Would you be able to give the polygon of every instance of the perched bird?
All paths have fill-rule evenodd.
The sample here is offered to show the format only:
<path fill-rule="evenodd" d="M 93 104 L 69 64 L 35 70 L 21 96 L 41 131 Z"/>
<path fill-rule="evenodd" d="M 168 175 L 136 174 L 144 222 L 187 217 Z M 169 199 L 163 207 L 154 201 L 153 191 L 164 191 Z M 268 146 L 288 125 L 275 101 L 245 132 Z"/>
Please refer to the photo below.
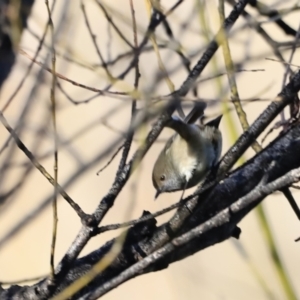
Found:
<path fill-rule="evenodd" d="M 171 128 L 177 132 L 167 142 L 164 148 L 161 152 L 154 166 L 152 176 L 153 184 L 157 192 L 155 198 L 161 193 L 182 190 L 193 187 L 202 181 L 214 165 L 218 162 L 222 148 L 222 135 L 218 128 L 222 117 L 222 115 L 205 124 L 194 124 L 194 122 L 204 115 L 205 103 L 198 101 L 193 109 L 184 121 L 176 117 L 172 117 L 166 126 Z"/>

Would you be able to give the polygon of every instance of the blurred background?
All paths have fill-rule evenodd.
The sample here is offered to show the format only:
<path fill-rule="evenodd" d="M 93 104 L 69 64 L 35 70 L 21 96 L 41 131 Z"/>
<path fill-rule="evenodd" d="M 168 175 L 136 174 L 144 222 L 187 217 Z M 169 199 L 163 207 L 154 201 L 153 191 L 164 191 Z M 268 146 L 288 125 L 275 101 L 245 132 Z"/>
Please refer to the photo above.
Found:
<path fill-rule="evenodd" d="M 275 266 L 269 244 L 258 212 L 252 211 L 240 224 L 242 231 L 240 240 L 231 239 L 204 250 L 184 260 L 171 265 L 168 269 L 133 279 L 105 295 L 102 299 L 212 299 L 297 299 L 287 296 Z M 61 89 L 56 87 L 57 115 L 57 129 L 59 137 L 59 182 L 86 213 L 92 213 L 113 182 L 120 157 L 120 153 L 107 168 L 97 176 L 97 172 L 105 165 L 121 143 L 130 122 L 131 98 L 99 96 L 89 99 L 97 94 L 58 78 Z M 0 125 L 0 143 L 1 147 L 0 164 L 0 193 L 4 194 L 19 184 L 17 191 L 0 204 L 0 282 L 9 282 L 49 274 L 50 248 L 52 230 L 52 218 L 51 205 L 42 205 L 53 193 L 53 188 L 37 169 L 33 168 L 25 155 L 17 148 L 4 127 Z M 53 13 L 56 55 L 56 71 L 69 79 L 81 84 L 103 90 L 109 85 L 110 81 L 96 51 L 83 14 L 84 10 L 104 59 L 110 61 L 131 50 L 108 22 L 99 3 L 101 3 L 128 41 L 133 45 L 132 19 L 129 0 L 99 1 L 66 1 L 57 1 Z M 278 60 L 273 51 L 278 49 L 287 62 L 292 51 L 290 45 L 274 44 L 273 48 L 254 30 L 249 27 L 245 19 L 240 18 L 231 30 L 229 41 L 233 59 L 237 69 L 244 71 L 236 73 L 238 90 L 250 124 L 254 121 L 281 89 L 286 68 L 284 64 L 266 58 Z M 179 88 L 188 74 L 174 49 L 179 48 L 191 61 L 193 67 L 220 26 L 217 1 L 183 1 L 168 19 L 175 38 L 172 42 L 161 25 L 156 31 L 156 39 L 163 64 L 175 89 Z M 23 142 L 50 174 L 53 174 L 53 156 L 54 144 L 50 105 L 51 74 L 35 63 L 23 86 L 4 112 L 9 124 L 18 131 Z M 144 209 L 154 212 L 178 201 L 181 193 L 163 194 L 155 202 L 151 176 L 153 165 L 163 146 L 163 141 L 173 133 L 165 128 L 159 139 L 152 147 L 117 199 L 114 206 L 104 219 L 103 224 L 117 223 L 140 217 Z M 263 208 L 287 277 L 296 295 L 300 298 L 300 270 L 299 257 L 300 243 L 293 242 L 300 234 L 300 224 L 285 198 L 278 192 L 263 201 Z M 199 97 L 208 101 L 207 117 L 211 118 L 220 113 L 225 115 L 221 123 L 221 130 L 223 134 L 223 154 L 230 148 L 242 130 L 232 106 L 229 102 L 230 96 L 227 75 L 215 76 L 224 73 L 225 67 L 221 49 L 202 73 L 197 89 Z M 34 56 L 48 20 L 47 8 L 44 1 L 35 1 L 28 24 L 28 28 L 23 33 L 16 64 L 2 88 L 0 98 L 0 110 L 4 107 L 24 76 Z M 140 78 L 139 91 L 145 98 L 138 101 L 138 107 L 144 107 L 146 97 L 166 95 L 171 92 L 169 84 L 162 78 L 157 56 L 153 50 L 153 44 L 149 41 L 147 45 L 149 50 L 142 53 L 139 60 Z M 74 239 L 81 226 L 80 220 L 67 203 L 59 196 L 58 211 L 59 216 L 57 245 L 55 259 L 58 263 Z M 266 7 L 276 9 L 284 14 L 283 20 L 297 31 L 299 24 L 299 9 L 297 1 L 271 1 L 264 1 Z M 274 41 L 281 43 L 293 41 L 293 37 L 285 35 L 272 20 L 259 14 L 258 10 L 247 6 L 248 11 Z M 142 39 L 149 23 L 148 2 L 133 0 L 139 43 Z M 39 62 L 51 68 L 51 35 L 48 29 L 44 44 L 37 58 Z M 92 239 L 80 255 L 85 255 L 117 235 L 118 231 L 105 233 Z M 127 76 L 112 87 L 111 91 L 127 92 L 133 90 L 134 74 L 134 69 Z M 116 77 L 126 69 L 132 58 L 128 55 L 107 66 L 112 75 Z M 134 153 L 151 127 L 152 119 L 147 126 L 137 130 L 129 158 Z M 106 156 L 99 160 L 100 154 L 118 140 L 119 142 Z M 167 11 L 176 1 L 161 1 L 162 8 Z M 279 131 L 275 130 L 262 145 L 265 146 L 278 135 Z M 159 225 L 169 219 L 173 212 L 158 218 Z M 250 148 L 243 157 L 244 161 L 253 156 L 255 152 Z M 299 53 L 297 48 L 292 62 L 297 65 Z M 226 16 L 233 8 L 226 4 Z M 30 221 L 23 225 L 21 221 L 31 216 Z M 187 98 L 194 99 L 193 93 L 189 93 Z M 298 191 L 292 190 L 297 201 Z M 258 139 L 260 143 L 267 131 Z M 257 101 L 246 101 L 257 98 L 261 99 Z"/>

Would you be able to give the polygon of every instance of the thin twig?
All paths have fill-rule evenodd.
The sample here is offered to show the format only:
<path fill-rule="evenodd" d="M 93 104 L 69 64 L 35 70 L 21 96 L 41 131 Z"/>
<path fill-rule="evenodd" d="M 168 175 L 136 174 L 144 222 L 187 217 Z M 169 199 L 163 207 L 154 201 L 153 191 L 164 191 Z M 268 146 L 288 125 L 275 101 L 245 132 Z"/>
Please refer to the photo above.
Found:
<path fill-rule="evenodd" d="M 107 168 L 118 154 L 124 146 L 124 144 L 122 144 L 115 152 L 106 164 L 98 171 L 97 171 L 96 175 L 98 176 L 101 172 Z"/>
<path fill-rule="evenodd" d="M 57 189 L 58 181 L 58 144 L 57 135 L 56 112 L 56 101 L 55 97 L 56 77 L 55 75 L 56 71 L 56 61 L 55 46 L 54 29 L 54 25 L 52 20 L 51 11 L 49 5 L 49 1 L 45 0 L 45 2 L 48 14 L 50 30 L 51 34 L 51 44 L 52 66 L 52 81 L 50 95 L 51 109 L 51 113 L 53 125 L 54 139 L 54 195 L 52 204 L 53 214 L 53 224 L 51 245 L 50 264 L 50 274 L 52 281 L 54 281 L 55 271 L 54 267 L 55 251 L 57 232 L 58 217 L 57 216 L 57 201 L 58 187 Z"/>
<path fill-rule="evenodd" d="M 55 74 L 57 78 L 59 78 L 68 82 L 75 86 L 94 92 L 99 93 L 99 95 L 104 96 L 110 96 L 108 95 L 115 96 L 127 96 L 128 94 L 129 93 L 122 92 L 106 91 L 92 87 L 85 85 L 82 84 L 68 78 L 61 74 L 56 72 Z M 24 55 L 24 56 L 33 61 L 45 70 L 51 73 L 52 73 L 52 69 L 50 68 L 49 68 L 42 63 L 33 58 L 23 50 L 21 49 L 19 49 L 20 54 Z"/>
<path fill-rule="evenodd" d="M 38 276 L 30 278 L 21 279 L 12 281 L 1 281 L 0 279 L 0 285 L 10 285 L 8 286 L 19 284 L 26 283 L 34 281 L 38 281 L 46 277 L 46 275 L 42 275 Z"/>
<path fill-rule="evenodd" d="M 0 112 L 0 120 L 4 126 L 12 136 L 20 150 L 29 158 L 32 163 L 42 174 L 53 186 L 55 181 L 54 179 L 46 170 L 36 159 L 32 153 L 31 153 L 12 128 L 8 123 L 1 111 Z M 64 190 L 58 183 L 57 186 L 57 190 L 60 194 L 70 205 L 75 211 L 82 220 L 87 216 L 82 210 L 79 205 L 72 200 L 72 199 Z"/>
<path fill-rule="evenodd" d="M 134 50 L 134 47 L 130 42 L 125 36 L 112 19 L 112 18 L 108 13 L 104 5 L 100 1 L 96 1 L 96 2 L 101 9 L 105 16 L 105 17 L 110 25 L 114 28 L 116 32 L 119 36 L 130 48 Z M 105 63 L 106 65 L 106 62 Z"/>
<path fill-rule="evenodd" d="M 135 66 L 134 65 L 135 69 L 134 90 L 138 90 L 139 80 L 140 77 L 139 64 L 138 41 L 137 36 L 137 29 L 136 25 L 135 14 L 132 1 L 130 3 L 130 7 L 132 19 L 133 34 L 134 46 Z M 126 164 L 129 153 L 133 139 L 134 133 L 134 131 L 131 132 L 126 135 L 126 139 L 124 143 L 124 147 L 121 159 L 119 165 L 118 169 L 117 174 L 119 174 L 123 171 L 124 167 Z M 132 98 L 131 111 L 131 124 L 133 124 L 136 113 L 136 98 Z"/>
<path fill-rule="evenodd" d="M 223 32 L 223 36 L 220 36 L 221 39 L 218 41 L 221 43 L 222 47 L 226 70 L 231 93 L 232 104 L 233 103 L 240 122 L 244 131 L 246 131 L 249 127 L 249 125 L 246 114 L 241 104 L 237 84 L 235 78 L 234 64 L 232 58 L 228 40 L 228 37 L 226 36 L 226 32 Z M 224 4 L 224 0 L 219 0 L 219 10 L 221 22 L 224 22 L 225 16 Z M 255 151 L 257 153 L 262 150 L 262 149 L 256 141 L 253 142 L 252 147 Z"/>
<path fill-rule="evenodd" d="M 107 75 L 109 81 L 113 84 L 116 80 L 112 75 L 109 70 L 107 65 L 97 44 L 96 37 L 96 36 L 92 31 L 87 14 L 86 15 L 85 5 L 83 4 L 83 0 L 81 0 L 81 5 L 80 5 L 84 18 L 86 26 L 88 30 L 90 36 L 91 36 L 94 46 L 102 64 L 105 71 Z"/>

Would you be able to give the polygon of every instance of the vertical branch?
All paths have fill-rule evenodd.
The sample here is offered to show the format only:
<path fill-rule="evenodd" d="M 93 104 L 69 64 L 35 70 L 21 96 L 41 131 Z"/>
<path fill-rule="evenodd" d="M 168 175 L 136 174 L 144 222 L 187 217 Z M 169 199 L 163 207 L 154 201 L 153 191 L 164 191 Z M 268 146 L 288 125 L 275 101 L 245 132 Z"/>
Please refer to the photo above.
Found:
<path fill-rule="evenodd" d="M 246 114 L 241 104 L 240 98 L 236 82 L 235 75 L 234 65 L 232 59 L 229 45 L 225 29 L 220 34 L 218 41 L 222 47 L 223 55 L 225 63 L 226 70 L 231 93 L 231 99 L 242 127 L 243 131 L 246 131 L 249 127 L 249 125 Z M 225 20 L 224 9 L 224 0 L 219 0 L 219 8 L 220 20 L 222 24 Z M 261 146 L 255 141 L 252 145 L 252 147 L 256 153 L 262 150 Z"/>
<path fill-rule="evenodd" d="M 55 249 L 57 233 L 57 225 L 58 221 L 57 212 L 57 204 L 58 184 L 57 186 L 58 178 L 58 143 L 57 139 L 56 116 L 56 101 L 55 97 L 56 75 L 56 57 L 55 48 L 54 31 L 54 27 L 51 15 L 51 11 L 50 9 L 48 0 L 44 0 L 46 5 L 48 13 L 50 30 L 51 34 L 51 42 L 52 64 L 52 80 L 50 96 L 51 106 L 51 112 L 53 125 L 54 137 L 54 197 L 52 205 L 53 209 L 53 226 L 51 246 L 50 263 L 51 278 L 54 279 L 55 272 L 54 265 L 54 261 Z"/>
<path fill-rule="evenodd" d="M 165 79 L 167 85 L 171 93 L 175 90 L 173 82 L 171 80 L 168 75 L 167 71 L 161 58 L 154 31 L 149 33 L 149 37 L 152 43 L 153 48 L 157 57 L 159 69 L 161 70 Z M 157 16 L 157 18 L 161 18 L 164 16 L 163 15 L 159 9 L 162 9 L 156 5 L 153 5 L 153 2 L 149 0 L 145 0 L 148 11 L 149 16 L 151 19 L 151 9 L 153 12 L 152 14 Z"/>
<path fill-rule="evenodd" d="M 109 81 L 113 84 L 116 80 L 110 72 L 107 65 L 106 61 L 104 59 L 99 47 L 98 47 L 96 39 L 96 36 L 92 31 L 87 14 L 85 8 L 85 4 L 84 6 L 83 0 L 81 0 L 81 4 L 80 4 L 82 12 L 84 17 L 85 23 L 87 27 L 90 37 L 91 35 L 92 41 L 93 43 L 98 56 L 99 56 L 100 60 L 105 71 Z"/>
<path fill-rule="evenodd" d="M 133 49 L 134 47 L 128 40 L 124 34 L 122 32 L 116 25 L 113 21 L 112 17 L 109 15 L 104 5 L 100 1 L 96 1 L 96 2 L 104 14 L 106 19 L 107 19 L 108 25 L 111 25 L 119 36 L 129 47 Z"/>
<path fill-rule="evenodd" d="M 230 139 L 235 140 L 233 133 L 235 129 L 235 123 L 231 115 L 231 109 L 229 105 L 225 99 L 225 89 L 223 86 L 222 80 L 219 76 L 214 82 L 217 96 L 220 100 L 222 109 L 224 116 L 224 123 L 227 128 L 227 131 Z M 207 44 L 211 42 L 211 37 L 213 33 L 209 26 L 209 15 L 207 14 L 208 10 L 208 5 L 207 1 L 203 0 L 196 0 L 196 7 L 199 17 L 199 23 L 200 27 L 203 32 L 203 36 Z M 219 66 L 220 64 L 217 57 L 213 56 L 210 61 L 210 64 L 215 74 L 219 73 Z M 216 44 L 220 47 L 219 42 L 222 38 L 224 36 L 224 32 L 227 31 L 226 27 L 221 27 L 219 31 L 215 38 L 216 40 Z M 221 21 L 220 24 L 225 24 L 225 20 Z"/>
<path fill-rule="evenodd" d="M 268 222 L 266 214 L 262 205 L 260 204 L 255 211 L 257 213 L 259 222 L 260 222 L 263 234 L 269 250 L 272 258 L 273 264 L 277 272 L 278 277 L 281 282 L 284 291 L 286 295 L 287 299 L 296 299 L 296 295 L 290 282 L 288 276 L 285 271 L 283 263 L 279 255 L 278 251 L 276 247 L 275 240 L 272 231 Z M 231 97 L 233 103 L 239 120 L 242 126 L 244 132 L 248 130 L 249 126 L 246 114 L 242 107 L 235 78 L 234 71 L 234 66 L 227 37 L 224 30 L 223 35 L 219 41 L 222 47 L 223 55 L 227 72 L 229 85 L 230 85 Z M 224 0 L 219 0 L 219 11 L 221 22 L 224 22 L 225 17 L 224 8 Z M 263 149 L 255 139 L 251 146 L 256 153 L 260 152 Z"/>
<path fill-rule="evenodd" d="M 138 55 L 137 52 L 138 47 L 137 30 L 133 0 L 129 0 L 130 7 L 132 19 L 133 36 L 134 48 L 135 55 Z M 133 207 L 136 202 L 137 195 L 136 191 L 138 185 L 136 181 L 139 177 L 139 175 L 136 175 L 136 179 L 133 183 L 132 188 L 132 194 L 130 197 L 131 200 L 128 206 L 128 208 Z M 139 59 L 138 56 L 136 61 L 135 68 L 135 75 L 134 86 L 136 92 L 138 89 L 140 75 L 139 64 Z M 135 114 L 136 112 L 136 99 L 132 99 L 132 107 L 131 114 L 132 122 L 133 124 Z M 130 145 L 132 142 L 133 136 L 133 132 L 130 137 Z M 128 210 L 127 215 L 129 216 L 131 210 Z M 126 142 L 129 142 L 129 137 L 128 137 Z M 143 142 L 145 142 L 145 138 L 143 138 Z M 125 142 L 125 146 L 124 151 L 126 148 L 126 144 Z M 145 129 L 145 126 L 141 127 Z M 139 171 L 140 172 L 141 168 Z"/>
<path fill-rule="evenodd" d="M 138 48 L 137 29 L 137 28 L 135 16 L 135 12 L 132 0 L 130 0 L 130 7 L 132 18 L 133 33 L 134 47 L 135 56 L 137 56 L 137 58 L 135 64 L 135 76 L 134 87 L 136 91 L 138 88 L 140 75 L 139 66 Z M 131 114 L 132 112 L 132 119 L 134 115 L 136 108 L 136 99 L 133 99 L 132 102 L 132 109 Z"/>
<path fill-rule="evenodd" d="M 134 64 L 135 71 L 134 88 L 136 92 L 138 89 L 140 75 L 139 66 L 139 51 L 138 47 L 137 30 L 135 15 L 135 12 L 132 0 L 128 0 L 130 1 L 130 7 L 132 19 L 133 35 L 134 44 L 134 48 L 135 66 Z M 127 159 L 130 149 L 134 133 L 133 130 L 132 132 L 128 134 L 125 142 L 121 160 L 119 165 L 118 172 L 118 173 L 122 172 L 123 169 L 126 163 Z M 136 109 L 136 99 L 132 99 L 131 114 L 131 121 L 133 124 L 133 119 L 135 115 Z"/>
<path fill-rule="evenodd" d="M 246 114 L 241 104 L 240 98 L 236 81 L 235 74 L 234 65 L 232 59 L 228 38 L 225 31 L 224 31 L 219 42 L 221 46 L 227 75 L 230 88 L 231 95 L 231 99 L 238 117 L 240 123 L 242 127 L 243 131 L 245 131 L 248 129 L 249 125 Z M 269 288 L 265 280 L 256 267 L 251 261 L 252 260 L 248 259 L 248 265 L 253 275 L 260 285 L 264 291 L 266 295 L 271 296 L 273 295 Z M 220 22 L 223 23 L 225 18 L 224 0 L 219 0 L 219 10 Z M 255 141 L 252 145 L 255 151 L 255 152 L 259 152 L 261 149 L 260 145 Z M 238 134 L 235 126 L 231 126 L 231 135 L 237 136 Z M 243 163 L 245 162 L 243 155 L 238 162 Z"/>
<path fill-rule="evenodd" d="M 137 30 L 135 15 L 135 11 L 134 9 L 133 2 L 132 0 L 128 0 L 130 1 L 130 6 L 132 18 L 133 32 L 134 46 L 136 52 L 138 48 Z M 134 86 L 137 90 L 138 86 L 140 74 L 139 71 L 139 61 L 137 56 L 137 61 L 135 65 L 135 79 Z"/>

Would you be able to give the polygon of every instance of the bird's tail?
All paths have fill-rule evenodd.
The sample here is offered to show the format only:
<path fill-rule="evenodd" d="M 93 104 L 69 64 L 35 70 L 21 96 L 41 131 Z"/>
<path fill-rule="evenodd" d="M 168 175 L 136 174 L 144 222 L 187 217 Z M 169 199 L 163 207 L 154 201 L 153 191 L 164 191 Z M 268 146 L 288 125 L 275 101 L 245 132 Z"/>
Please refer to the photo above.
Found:
<path fill-rule="evenodd" d="M 197 101 L 194 106 L 192 110 L 190 112 L 186 117 L 185 120 L 184 118 L 185 123 L 191 124 L 195 123 L 198 119 L 204 115 L 204 111 L 206 107 L 207 106 L 205 102 L 201 101 Z"/>

